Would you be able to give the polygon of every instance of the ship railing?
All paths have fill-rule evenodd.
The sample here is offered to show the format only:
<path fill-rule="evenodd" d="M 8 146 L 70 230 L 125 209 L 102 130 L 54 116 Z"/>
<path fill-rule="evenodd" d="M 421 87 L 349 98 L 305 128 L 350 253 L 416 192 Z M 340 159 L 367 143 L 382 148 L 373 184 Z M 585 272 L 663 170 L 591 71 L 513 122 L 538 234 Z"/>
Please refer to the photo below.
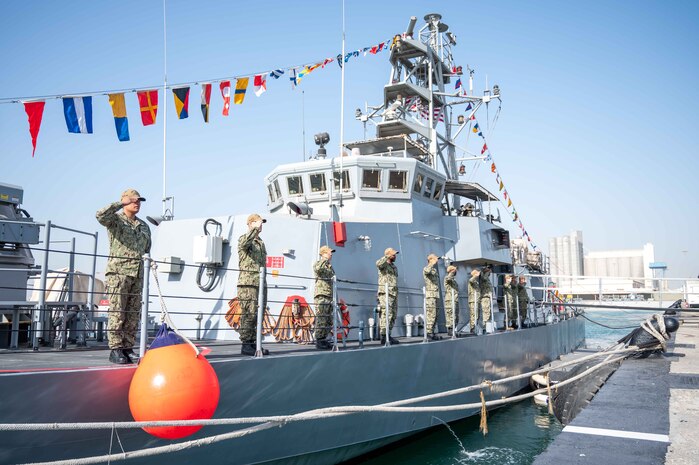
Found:
<path fill-rule="evenodd" d="M 27 284 L 24 288 L 16 286 L 4 286 L 4 291 L 23 291 L 27 294 L 33 292 L 31 298 L 18 301 L 0 301 L 0 313 L 11 315 L 11 326 L 8 346 L 13 349 L 18 348 L 19 342 L 21 318 L 28 314 L 30 319 L 29 333 L 33 350 L 38 350 L 40 344 L 50 341 L 55 328 L 51 325 L 52 319 L 62 321 L 57 335 L 61 346 L 65 347 L 67 336 L 69 316 L 77 318 L 76 324 L 82 323 L 84 329 L 90 326 L 90 316 L 93 304 L 95 281 L 98 233 L 85 231 L 54 224 L 50 220 L 45 223 L 34 223 L 44 228 L 43 247 L 35 248 L 25 245 L 20 246 L 43 254 L 41 267 L 36 266 L 13 268 L 3 268 L 2 271 L 17 272 L 32 275 L 27 277 Z M 90 273 L 80 273 L 75 269 L 76 245 L 76 236 L 85 236 L 92 239 L 92 254 L 86 254 L 92 257 Z M 70 243 L 70 251 L 58 251 L 69 254 L 69 266 L 65 269 L 49 269 L 49 259 L 53 250 L 51 244 Z M 66 281 L 60 290 L 47 288 L 47 283 L 50 275 L 66 276 Z M 79 292 L 74 289 L 74 280 L 75 276 L 88 276 L 88 292 Z M 69 240 L 51 240 L 53 230 L 65 231 L 74 234 Z M 77 336 L 77 344 L 85 346 L 85 331 L 70 328 Z M 47 300 L 53 291 L 58 291 L 58 300 Z M 27 287 L 29 279 L 38 280 L 38 286 Z M 85 296 L 85 300 L 74 299 L 74 294 L 81 294 Z"/>
<path fill-rule="evenodd" d="M 563 319 L 578 313 L 586 306 L 578 304 L 573 305 L 560 296 L 556 297 L 550 291 L 554 287 L 544 281 L 545 286 L 531 286 L 532 291 L 542 291 L 543 299 L 535 300 L 532 306 L 527 308 L 526 313 L 519 308 L 520 313 L 518 322 L 520 326 L 537 325 L 548 322 L 554 322 L 558 319 Z M 71 307 L 85 303 L 68 300 L 59 302 L 49 301 L 46 287 L 32 288 L 27 286 L 26 291 L 44 291 L 45 297 L 43 304 L 38 301 L 29 300 L 21 302 L 14 302 L 14 304 L 24 305 L 23 309 L 35 314 L 54 310 L 59 310 L 64 313 L 58 316 L 70 317 Z M 375 282 L 363 282 L 337 279 L 333 282 L 334 290 L 333 294 L 337 296 L 339 290 L 347 289 L 365 295 L 371 295 L 375 298 L 378 288 Z M 424 303 L 424 289 L 413 288 L 405 286 L 399 286 L 401 296 L 408 296 L 407 303 L 415 303 L 416 297 L 421 296 L 420 305 L 400 305 L 401 309 L 410 311 L 422 316 L 422 321 L 426 321 L 426 315 Z M 340 341 L 336 341 L 338 332 L 353 329 L 363 330 L 362 325 L 341 325 L 337 310 L 337 300 L 333 304 L 335 310 L 331 329 L 333 336 L 333 345 L 335 349 Z M 142 340 L 147 341 L 152 335 L 153 323 L 157 318 L 159 311 L 150 311 L 144 308 L 143 317 L 147 318 L 146 323 L 142 324 L 143 334 Z M 173 301 L 177 299 L 193 299 L 214 302 L 226 302 L 223 299 L 211 297 L 167 295 L 163 297 Z M 106 255 L 89 254 L 70 251 L 49 249 L 45 246 L 37 251 L 70 254 L 72 258 L 77 255 L 84 255 L 94 259 L 98 257 L 110 257 Z M 93 329 L 86 323 L 82 329 L 72 330 L 72 334 L 78 334 L 82 340 L 94 333 Z M 682 285 L 685 296 L 699 295 L 689 284 L 690 279 Z M 33 347 L 36 336 L 43 328 L 32 326 L 28 331 Z M 181 311 L 175 307 L 171 314 L 199 316 L 202 312 Z M 366 307 L 366 298 L 358 298 L 356 303 L 348 302 L 347 307 Z M 302 279 L 310 282 L 316 278 L 308 276 L 277 274 L 292 279 Z M 55 270 L 44 268 L 46 273 L 54 272 L 69 275 L 76 275 L 80 273 L 73 271 Z M 144 302 L 153 300 L 156 296 L 151 290 L 144 293 L 143 298 Z M 96 291 L 82 291 L 89 296 L 89 301 L 93 301 Z M 493 273 L 494 284 L 493 289 L 498 289 L 498 274 Z M 200 332 L 201 325 L 190 328 L 181 328 L 184 330 Z M 284 301 L 270 301 L 266 303 L 277 304 L 284 304 Z M 498 292 L 493 295 L 493 303 L 498 301 Z M 65 337 L 61 341 L 61 348 L 65 348 Z M 233 328 L 219 328 L 216 330 L 236 330 Z M 541 279 L 543 275 L 530 275 L 534 277 Z M 66 335 L 65 326 L 62 326 L 63 335 Z M 310 333 L 316 326 L 308 328 Z M 312 285 L 302 286 L 305 290 Z M 374 311 L 376 316 L 376 307 L 372 306 Z M 596 308 L 604 308 L 599 305 L 595 305 Z M 239 271 L 233 267 L 229 270 Z M 157 263 L 168 263 L 152 260 Z M 442 302 L 449 296 L 444 296 Z M 346 338 L 341 339 L 345 344 Z M 184 266 L 197 266 L 184 264 Z M 259 320 L 264 322 L 264 317 Z"/>

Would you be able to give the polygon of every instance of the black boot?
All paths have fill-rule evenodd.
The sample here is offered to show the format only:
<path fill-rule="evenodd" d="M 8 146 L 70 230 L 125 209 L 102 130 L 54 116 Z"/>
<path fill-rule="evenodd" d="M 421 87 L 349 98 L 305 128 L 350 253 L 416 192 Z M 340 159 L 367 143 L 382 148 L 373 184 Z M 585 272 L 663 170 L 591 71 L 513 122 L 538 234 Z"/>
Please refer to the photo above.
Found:
<path fill-rule="evenodd" d="M 242 343 L 241 350 L 241 354 L 243 355 L 254 356 L 256 355 L 256 343 L 252 342 L 254 343 Z M 264 355 L 268 355 L 269 351 L 268 350 L 263 348 L 262 350 L 262 354 Z"/>
<path fill-rule="evenodd" d="M 435 334 L 428 334 L 428 340 L 437 341 L 441 340 L 441 337 Z"/>
<path fill-rule="evenodd" d="M 400 342 L 398 340 L 394 338 L 389 336 L 389 338 L 391 345 L 398 345 Z"/>
<path fill-rule="evenodd" d="M 451 337 L 453 334 L 453 329 L 451 328 L 447 328 L 447 335 Z"/>
<path fill-rule="evenodd" d="M 126 357 L 132 362 L 130 363 L 138 364 L 140 357 L 136 355 L 132 348 L 128 348 L 130 349 L 124 349 L 123 352 Z"/>
<path fill-rule="evenodd" d="M 333 344 L 328 341 L 324 339 L 319 339 L 318 341 L 317 339 L 315 345 L 317 349 L 322 350 L 332 350 L 333 348 Z"/>
<path fill-rule="evenodd" d="M 122 349 L 112 349 L 110 353 L 109 360 L 112 363 L 123 365 L 127 364 L 131 364 L 132 362 L 127 355 L 125 355 Z"/>

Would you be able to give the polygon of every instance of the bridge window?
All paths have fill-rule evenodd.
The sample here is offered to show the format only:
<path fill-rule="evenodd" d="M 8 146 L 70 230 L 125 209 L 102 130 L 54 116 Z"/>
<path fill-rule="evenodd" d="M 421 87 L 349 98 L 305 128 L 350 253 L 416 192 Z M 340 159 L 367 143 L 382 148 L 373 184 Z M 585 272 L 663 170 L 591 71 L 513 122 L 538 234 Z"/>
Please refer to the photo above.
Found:
<path fill-rule="evenodd" d="M 373 189 L 380 190 L 381 186 L 381 170 L 367 169 L 363 169 L 362 189 Z"/>
<path fill-rule="evenodd" d="M 289 195 L 303 195 L 303 187 L 302 180 L 300 176 L 288 176 L 287 180 Z"/>
<path fill-rule="evenodd" d="M 442 189 L 443 185 L 441 183 L 437 183 L 435 189 L 433 197 L 433 199 L 437 200 L 441 200 L 442 193 Z"/>
<path fill-rule="evenodd" d="M 282 198 L 282 195 L 278 179 L 275 179 L 274 184 L 274 188 L 277 200 L 278 199 Z"/>
<path fill-rule="evenodd" d="M 325 174 L 321 173 L 310 174 L 310 179 L 311 191 L 312 193 L 319 192 L 324 192 L 327 190 L 326 185 Z"/>
<path fill-rule="evenodd" d="M 432 195 L 432 191 L 434 182 L 433 179 L 427 178 L 426 177 L 425 184 L 425 189 L 423 195 L 429 199 Z"/>
<path fill-rule="evenodd" d="M 407 187 L 407 171 L 389 171 L 389 190 L 398 190 L 406 193 Z"/>
<path fill-rule="evenodd" d="M 269 198 L 270 203 L 274 203 L 275 201 L 275 197 L 272 184 L 269 184 L 267 185 Z"/>
<path fill-rule="evenodd" d="M 350 184 L 349 173 L 347 169 L 342 172 L 342 188 L 344 192 L 350 190 Z M 340 172 L 335 171 L 333 174 L 334 187 L 335 191 L 340 191 Z"/>
<path fill-rule="evenodd" d="M 424 181 L 424 175 L 420 173 L 416 173 L 413 189 L 414 191 L 415 192 L 419 194 L 422 190 L 423 185 Z"/>

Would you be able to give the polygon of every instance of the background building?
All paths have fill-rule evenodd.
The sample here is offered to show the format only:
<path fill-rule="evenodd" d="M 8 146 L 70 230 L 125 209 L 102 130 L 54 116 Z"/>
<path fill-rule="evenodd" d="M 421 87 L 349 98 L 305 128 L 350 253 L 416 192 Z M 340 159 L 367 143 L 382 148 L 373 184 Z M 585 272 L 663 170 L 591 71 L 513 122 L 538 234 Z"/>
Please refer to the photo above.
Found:
<path fill-rule="evenodd" d="M 585 275 L 589 276 L 610 277 L 639 278 L 652 279 L 653 275 L 650 265 L 655 261 L 653 244 L 647 242 L 642 249 L 618 250 L 591 252 L 587 253 L 584 258 L 584 263 Z"/>
<path fill-rule="evenodd" d="M 622 297 L 628 298 L 637 296 L 643 298 L 649 298 L 659 287 L 659 282 L 655 280 L 651 264 L 655 262 L 654 247 L 650 242 L 638 249 L 630 249 L 583 252 L 582 231 L 572 231 L 570 235 L 552 238 L 549 243 L 549 252 L 550 262 L 549 273 L 555 277 L 553 279 L 562 295 L 585 298 Z"/>
<path fill-rule="evenodd" d="M 575 277 L 584 275 L 583 244 L 582 231 L 572 231 L 569 236 L 555 237 L 549 240 L 550 273 L 553 275 L 562 275 Z M 572 283 L 572 278 L 557 278 L 557 285 L 560 287 L 569 287 Z"/>

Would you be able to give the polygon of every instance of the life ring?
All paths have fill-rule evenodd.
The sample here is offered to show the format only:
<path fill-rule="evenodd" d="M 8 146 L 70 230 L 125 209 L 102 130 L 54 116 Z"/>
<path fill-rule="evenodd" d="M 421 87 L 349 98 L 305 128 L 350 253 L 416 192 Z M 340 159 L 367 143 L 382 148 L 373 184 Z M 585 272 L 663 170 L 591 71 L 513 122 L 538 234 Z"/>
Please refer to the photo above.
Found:
<path fill-rule="evenodd" d="M 337 339 L 342 340 L 343 338 L 348 336 L 350 330 L 349 327 L 351 322 L 350 315 L 348 307 L 343 299 L 339 299 L 339 309 L 341 316 L 341 326 L 337 334 Z"/>

